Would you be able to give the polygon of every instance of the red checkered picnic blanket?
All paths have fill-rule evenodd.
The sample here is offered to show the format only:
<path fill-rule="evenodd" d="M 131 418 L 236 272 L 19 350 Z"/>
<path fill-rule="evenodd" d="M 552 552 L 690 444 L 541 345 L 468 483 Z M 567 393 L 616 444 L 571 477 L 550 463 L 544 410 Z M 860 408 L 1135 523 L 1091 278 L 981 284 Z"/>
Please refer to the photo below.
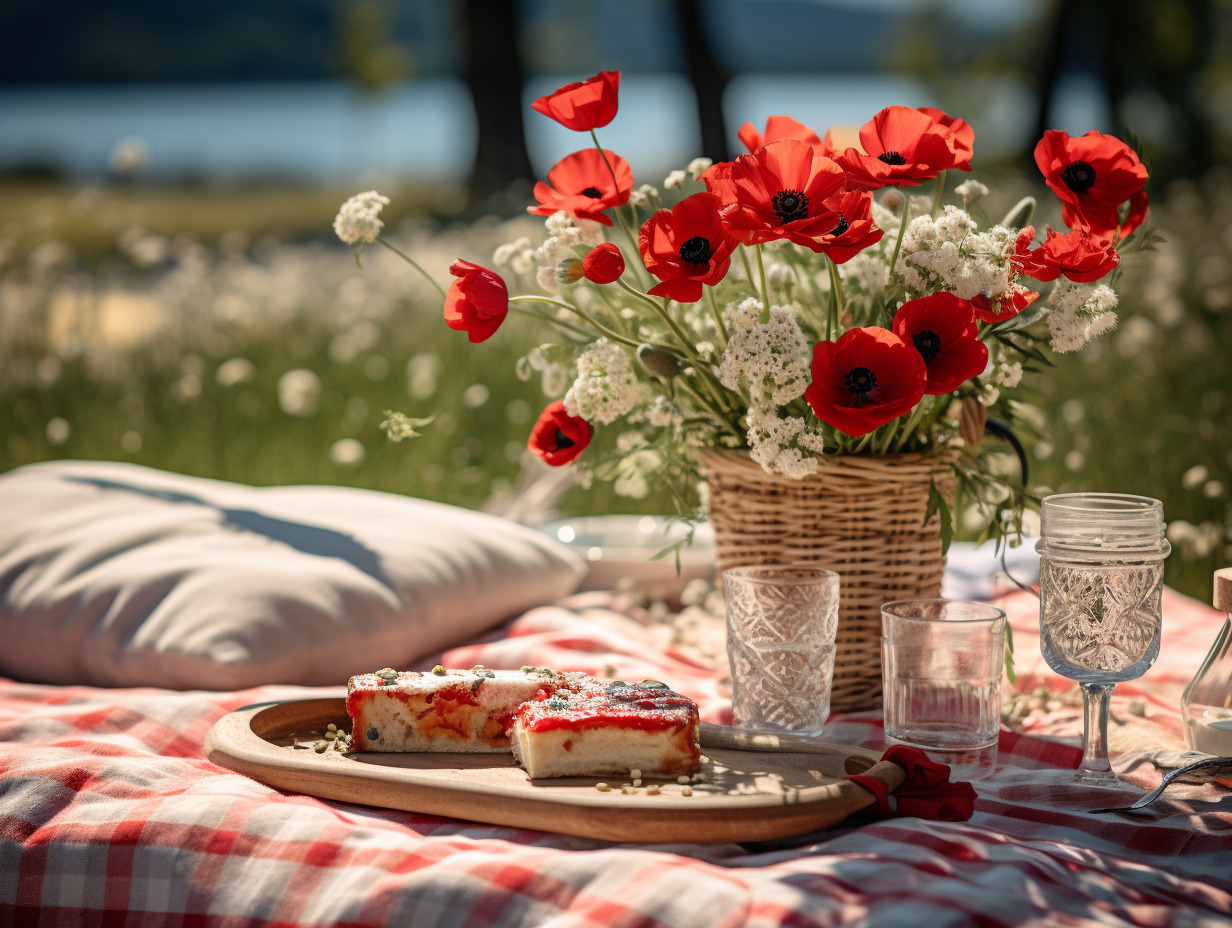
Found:
<path fill-rule="evenodd" d="M 230 693 L 40 686 L 0 680 L 0 925 L 445 925 L 737 926 L 748 925 L 916 924 L 1216 925 L 1232 917 L 1232 800 L 1213 786 L 1187 799 L 1164 799 L 1143 816 L 1091 815 L 1082 810 L 1112 804 L 1106 792 L 1074 786 L 1067 771 L 1078 763 L 1077 710 L 1069 704 L 1042 706 L 1025 718 L 1026 733 L 1003 732 L 996 775 L 977 784 L 976 815 L 966 823 L 943 823 L 908 818 L 857 821 L 809 837 L 799 846 L 634 846 L 490 826 L 284 794 L 204 760 L 202 739 L 218 717 L 248 703 L 323 693 L 278 686 Z M 520 666 L 527 663 L 662 679 L 698 699 L 706 718 L 721 722 L 726 710 L 719 671 L 655 626 L 592 595 L 528 613 L 485 641 L 433 658 L 454 665 Z M 1113 713 L 1163 742 L 1180 731 L 1175 697 L 1219 627 L 1213 611 L 1169 593 L 1162 659 L 1144 680 L 1119 686 Z M 1063 684 L 1038 663 L 1033 600 L 1022 593 L 1004 600 L 1015 627 L 1024 685 Z M 826 732 L 831 740 L 880 748 L 881 730 L 877 712 L 837 717 Z M 1152 774 L 1142 765 L 1131 773 L 1147 781 Z"/>

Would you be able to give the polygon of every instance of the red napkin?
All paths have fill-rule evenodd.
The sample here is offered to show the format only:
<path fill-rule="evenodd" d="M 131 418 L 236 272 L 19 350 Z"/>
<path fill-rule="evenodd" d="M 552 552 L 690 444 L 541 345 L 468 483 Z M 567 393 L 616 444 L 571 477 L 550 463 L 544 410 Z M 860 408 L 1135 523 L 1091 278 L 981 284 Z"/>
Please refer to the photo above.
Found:
<path fill-rule="evenodd" d="M 902 745 L 895 745 L 885 752 L 882 759 L 896 764 L 906 771 L 906 779 L 893 793 L 896 807 L 890 803 L 890 792 L 882 781 L 866 775 L 849 775 L 845 779 L 853 781 L 876 795 L 880 815 L 884 817 L 908 816 L 945 821 L 966 821 L 973 815 L 976 793 L 971 784 L 963 781 L 949 783 L 950 767 L 930 760 L 922 750 Z"/>

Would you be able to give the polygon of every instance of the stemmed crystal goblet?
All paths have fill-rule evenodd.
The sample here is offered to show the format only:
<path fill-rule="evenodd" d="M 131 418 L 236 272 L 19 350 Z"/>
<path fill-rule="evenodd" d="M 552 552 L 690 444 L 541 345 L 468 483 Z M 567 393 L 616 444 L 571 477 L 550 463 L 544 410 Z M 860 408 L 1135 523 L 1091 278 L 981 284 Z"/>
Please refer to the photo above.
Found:
<path fill-rule="evenodd" d="M 1162 503 L 1146 497 L 1104 493 L 1071 493 L 1045 497 L 1041 507 L 1040 621 L 1042 653 L 1052 670 L 1080 683 L 1084 700 L 1083 758 L 1074 779 L 1091 785 L 1120 785 L 1108 758 L 1107 727 L 1110 696 L 1116 683 L 1142 676 L 1158 657 L 1162 619 L 1163 562 L 1171 549 L 1165 536 Z"/>

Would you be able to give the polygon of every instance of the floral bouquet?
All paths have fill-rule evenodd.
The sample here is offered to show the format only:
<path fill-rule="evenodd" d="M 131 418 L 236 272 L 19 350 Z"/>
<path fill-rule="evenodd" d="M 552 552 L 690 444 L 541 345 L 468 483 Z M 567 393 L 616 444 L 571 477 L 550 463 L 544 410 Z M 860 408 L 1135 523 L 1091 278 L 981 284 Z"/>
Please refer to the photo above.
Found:
<path fill-rule="evenodd" d="M 637 183 L 626 159 L 601 146 L 596 133 L 618 114 L 619 72 L 605 72 L 536 100 L 532 108 L 594 142 L 559 161 L 535 187 L 530 213 L 545 217 L 546 239 L 535 244 L 526 238 L 498 247 L 490 267 L 460 259 L 449 268 L 455 280 L 443 296 L 445 323 L 478 343 L 493 337 L 513 310 L 540 319 L 557 337 L 517 361 L 520 377 L 541 373 L 550 401 L 530 433 L 528 448 L 551 466 L 573 464 L 635 497 L 651 486 L 670 488 L 685 518 L 697 513 L 697 459 L 701 449 L 744 449 L 766 472 L 803 479 L 839 456 L 931 452 L 953 460 L 964 504 L 980 507 L 986 537 L 1018 536 L 1028 495 L 1020 480 L 997 472 L 981 443 L 986 431 L 1010 440 L 1033 421 L 1030 404 L 1012 398 L 1024 375 L 1050 364 L 1045 351 L 1072 352 L 1116 324 L 1113 279 L 1129 238 L 1145 219 L 1147 171 L 1131 147 L 1108 135 L 1047 131 L 1034 152 L 1045 182 L 1061 201 L 1065 233 L 1047 229 L 1041 243 L 1030 220 L 1036 201 L 1026 197 L 995 223 L 980 208 L 988 188 L 971 178 L 953 188 L 962 205 L 947 202 L 947 173 L 972 169 L 974 129 L 934 108 L 887 107 L 848 137 L 833 129 L 822 136 L 790 117 L 771 116 L 762 132 L 747 122 L 738 133 L 748 152 L 724 164 L 699 158 L 668 176 L 662 188 Z M 357 248 L 381 238 L 380 207 L 389 201 L 372 191 L 347 201 L 334 224 L 339 236 Z M 384 424 L 394 439 L 410 435 L 425 422 L 393 412 Z M 624 421 L 605 454 L 585 455 L 596 431 Z M 951 515 L 941 493 L 933 493 L 929 510 L 941 509 L 944 538 Z M 928 196 L 904 190 L 932 182 Z"/>

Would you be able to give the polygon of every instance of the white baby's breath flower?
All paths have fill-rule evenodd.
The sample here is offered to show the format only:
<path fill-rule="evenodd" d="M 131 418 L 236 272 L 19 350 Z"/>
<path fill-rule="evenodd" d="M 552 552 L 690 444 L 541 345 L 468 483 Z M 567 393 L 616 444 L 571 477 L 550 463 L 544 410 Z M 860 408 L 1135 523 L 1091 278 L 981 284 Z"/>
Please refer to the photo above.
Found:
<path fill-rule="evenodd" d="M 783 405 L 802 395 L 809 384 L 809 345 L 797 322 L 793 311 L 789 307 L 771 306 L 767 324 L 759 322 L 763 304 L 753 298 L 729 306 L 724 314 L 730 337 L 716 373 L 723 385 L 734 390 L 741 390 L 742 381 L 747 385 L 751 400 L 756 404 Z"/>
<path fill-rule="evenodd" d="M 530 248 L 530 240 L 526 237 L 521 237 L 513 242 L 504 244 L 498 247 L 493 254 L 493 263 L 498 267 L 510 266 L 518 255 Z"/>
<path fill-rule="evenodd" d="M 374 242 L 385 224 L 378 217 L 383 207 L 389 204 L 389 199 L 374 190 L 358 194 L 348 199 L 339 210 L 333 225 L 334 231 L 343 242 L 354 245 Z"/>
<path fill-rule="evenodd" d="M 668 175 L 663 184 L 664 188 L 669 190 L 682 187 L 686 179 L 686 173 L 682 170 L 673 170 Z"/>
<path fill-rule="evenodd" d="M 1010 388 L 1016 387 L 1020 383 L 1023 373 L 1022 363 L 1018 362 L 1001 362 L 997 367 L 994 373 L 994 379 L 997 384 L 1003 387 Z"/>
<path fill-rule="evenodd" d="M 536 272 L 536 281 L 541 288 L 547 292 L 553 294 L 557 292 L 556 270 L 554 265 L 539 267 Z"/>
<path fill-rule="evenodd" d="M 978 401 L 983 405 L 987 407 L 994 405 L 999 398 L 1000 394 L 999 388 L 992 384 L 985 384 L 977 397 Z"/>
<path fill-rule="evenodd" d="M 623 349 L 605 339 L 601 338 L 583 351 L 577 362 L 577 377 L 565 396 L 564 403 L 569 415 L 580 416 L 590 422 L 609 424 L 627 413 L 646 398 L 645 387 L 637 378 L 632 359 Z"/>
<path fill-rule="evenodd" d="M 711 167 L 713 163 L 711 159 L 703 157 L 692 159 L 687 167 L 687 171 L 693 180 L 699 180 L 702 174 Z"/>
<path fill-rule="evenodd" d="M 1047 317 L 1050 334 L 1050 343 L 1053 350 L 1062 353 L 1079 350 L 1088 342 L 1115 327 L 1118 318 L 1112 310 L 1117 306 L 1116 292 L 1106 285 L 1095 287 L 1062 281 L 1054 289 L 1049 299 L 1052 308 Z"/>
<path fill-rule="evenodd" d="M 971 178 L 958 185 L 954 190 L 963 200 L 965 207 L 987 195 L 989 191 L 987 187 L 976 179 Z"/>
<path fill-rule="evenodd" d="M 629 202 L 635 206 L 646 206 L 651 205 L 652 201 L 657 200 L 660 192 L 653 185 L 647 184 L 643 184 L 631 190 Z"/>
<path fill-rule="evenodd" d="M 760 464 L 767 473 L 780 473 L 795 479 L 800 479 L 816 471 L 819 465 L 816 457 L 804 454 L 798 446 L 800 438 L 809 433 L 804 419 L 797 417 L 780 417 L 772 405 L 755 405 L 749 409 L 748 418 L 749 427 L 747 435 L 751 458 Z"/>

